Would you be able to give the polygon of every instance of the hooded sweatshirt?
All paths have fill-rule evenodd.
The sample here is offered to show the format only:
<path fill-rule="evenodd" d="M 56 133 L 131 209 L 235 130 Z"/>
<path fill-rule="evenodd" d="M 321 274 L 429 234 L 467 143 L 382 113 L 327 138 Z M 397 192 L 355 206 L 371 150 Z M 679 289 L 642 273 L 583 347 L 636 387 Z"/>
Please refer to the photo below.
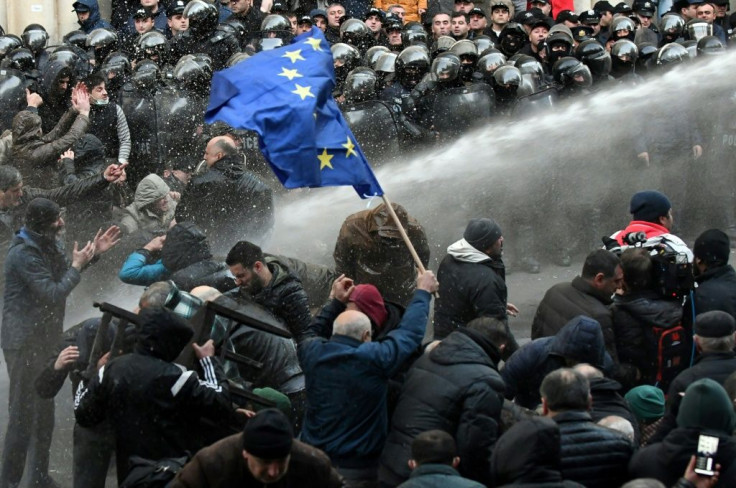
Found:
<path fill-rule="evenodd" d="M 120 226 L 124 233 L 130 234 L 140 229 L 150 231 L 165 231 L 174 217 L 176 203 L 169 195 L 169 188 L 162 178 L 154 174 L 150 174 L 141 180 L 136 189 L 134 202 L 124 209 L 124 214 L 120 222 Z M 150 205 L 165 196 L 169 201 L 168 210 L 162 215 L 158 215 L 152 211 Z"/>
<path fill-rule="evenodd" d="M 88 7 L 90 11 L 90 15 L 88 19 L 83 22 L 78 21 L 81 30 L 88 34 L 93 30 L 99 28 L 113 28 L 108 22 L 101 18 L 99 7 L 97 0 L 78 0 L 74 3 L 79 3 Z"/>

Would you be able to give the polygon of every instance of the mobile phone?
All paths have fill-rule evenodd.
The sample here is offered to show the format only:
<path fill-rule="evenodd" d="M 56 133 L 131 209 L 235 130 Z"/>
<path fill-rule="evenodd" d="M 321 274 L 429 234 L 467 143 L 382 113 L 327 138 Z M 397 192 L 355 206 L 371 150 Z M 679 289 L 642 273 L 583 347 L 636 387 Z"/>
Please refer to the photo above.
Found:
<path fill-rule="evenodd" d="M 718 449 L 719 437 L 710 436 L 701 434 L 698 441 L 694 473 L 705 476 L 713 476 L 715 473 L 715 457 Z"/>

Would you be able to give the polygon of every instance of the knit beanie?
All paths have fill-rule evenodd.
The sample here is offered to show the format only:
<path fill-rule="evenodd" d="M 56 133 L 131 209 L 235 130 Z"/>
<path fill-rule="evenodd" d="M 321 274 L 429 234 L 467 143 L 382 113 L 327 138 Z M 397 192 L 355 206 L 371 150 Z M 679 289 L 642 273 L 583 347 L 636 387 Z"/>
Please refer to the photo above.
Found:
<path fill-rule="evenodd" d="M 693 252 L 694 256 L 708 264 L 715 263 L 720 263 L 727 264 L 730 253 L 730 242 L 729 238 L 723 231 L 716 229 L 711 229 L 702 233 L 695 241 Z"/>
<path fill-rule="evenodd" d="M 637 419 L 647 421 L 660 418 L 664 415 L 665 409 L 665 399 L 663 391 L 656 387 L 649 385 L 641 385 L 630 390 L 626 393 L 625 398 Z"/>
<path fill-rule="evenodd" d="M 706 432 L 726 434 L 730 436 L 736 425 L 736 416 L 734 412 L 733 405 L 724 388 L 717 382 L 707 377 L 691 384 L 686 390 L 677 415 L 677 423 L 678 427 L 698 429 Z"/>
<path fill-rule="evenodd" d="M 668 198 L 660 192 L 652 190 L 646 190 L 634 194 L 630 202 L 630 211 L 634 220 L 652 222 L 656 222 L 660 216 L 665 216 L 671 208 L 671 204 Z"/>
<path fill-rule="evenodd" d="M 360 284 L 355 287 L 349 298 L 349 301 L 355 303 L 359 310 L 363 313 L 368 316 L 371 321 L 381 330 L 388 315 L 383 298 L 377 288 L 371 284 Z"/>
<path fill-rule="evenodd" d="M 25 216 L 26 226 L 33 232 L 41 233 L 45 231 L 49 225 L 53 223 L 59 218 L 61 210 L 59 206 L 53 201 L 43 198 L 36 198 L 28 204 Z"/>
<path fill-rule="evenodd" d="M 492 219 L 488 218 L 475 218 L 470 220 L 465 230 L 463 237 L 473 247 L 480 251 L 484 251 L 491 247 L 502 235 L 501 227 Z"/>
<path fill-rule="evenodd" d="M 293 441 L 293 431 L 288 418 L 279 409 L 271 408 L 259 412 L 246 423 L 243 433 L 243 449 L 254 456 L 266 460 L 282 459 L 290 454 Z"/>

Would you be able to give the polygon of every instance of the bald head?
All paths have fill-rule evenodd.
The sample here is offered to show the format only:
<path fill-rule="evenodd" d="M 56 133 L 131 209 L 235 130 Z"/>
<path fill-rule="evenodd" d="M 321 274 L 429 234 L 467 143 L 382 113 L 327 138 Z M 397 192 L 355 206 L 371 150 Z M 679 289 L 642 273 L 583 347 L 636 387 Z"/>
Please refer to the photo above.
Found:
<path fill-rule="evenodd" d="M 215 288 L 208 286 L 198 286 L 191 290 L 190 294 L 205 301 L 213 301 L 223 294 Z"/>
<path fill-rule="evenodd" d="M 363 342 L 369 342 L 371 337 L 371 325 L 370 320 L 367 315 L 359 311 L 353 310 L 348 310 L 338 315 L 333 325 L 333 335 L 344 335 Z"/>
<path fill-rule="evenodd" d="M 213 166 L 218 161 L 226 156 L 235 155 L 237 152 L 237 147 L 232 138 L 225 136 L 218 136 L 211 139 L 208 143 L 205 150 L 204 157 L 208 167 Z"/>

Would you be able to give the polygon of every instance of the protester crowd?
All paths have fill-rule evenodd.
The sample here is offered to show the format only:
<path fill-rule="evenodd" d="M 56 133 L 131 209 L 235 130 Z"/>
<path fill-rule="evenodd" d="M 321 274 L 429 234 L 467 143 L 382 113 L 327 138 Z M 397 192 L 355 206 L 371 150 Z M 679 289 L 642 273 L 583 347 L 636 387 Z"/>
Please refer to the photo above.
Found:
<path fill-rule="evenodd" d="M 436 272 L 419 270 L 385 204 L 346 216 L 334 247 L 334 268 L 267 252 L 279 189 L 259 150 L 256 134 L 221 123 L 204 124 L 212 73 L 289 44 L 294 36 L 320 29 L 332 49 L 336 79 L 333 93 L 358 141 L 372 160 L 384 161 L 415 148 L 444 143 L 493 120 L 518 118 L 610 87 L 639 84 L 677 65 L 688 70 L 701 57 L 726 53 L 732 28 L 727 5 L 678 0 L 667 13 L 648 0 L 613 6 L 604 0 L 577 14 L 553 2 L 408 1 L 396 4 L 238 1 L 213 5 L 200 0 L 113 2 L 112 18 L 103 20 L 96 0 L 73 2 L 80 28 L 52 46 L 42 25 L 29 25 L 20 36 L 2 33 L 0 44 L 0 241 L 5 244 L 1 344 L 9 378 L 9 419 L 3 444 L 0 488 L 60 486 L 48 473 L 55 397 L 69 378 L 74 396 L 73 476 L 75 488 L 103 488 L 113 454 L 119 486 L 223 487 L 228 486 L 392 486 L 687 487 L 736 486 L 736 354 L 736 274 L 729 264 L 730 235 L 683 211 L 708 207 L 711 225 L 730 231 L 734 222 L 727 120 L 703 124 L 686 114 L 664 134 L 655 117 L 632 125 L 631 159 L 657 170 L 646 191 L 631 192 L 629 224 L 603 222 L 595 202 L 590 202 L 588 230 L 611 238 L 560 252 L 556 259 L 570 267 L 573 251 L 587 253 L 580 276 L 550 288 L 541 299 L 526 344 L 519 345 L 507 321 L 519 311 L 508 299 L 502 226 L 487 215 L 469 220 L 462 236 L 449 246 Z M 106 281 L 115 275 L 124 283 L 143 287 L 135 312 L 101 304 L 100 314 L 63 331 L 67 299 L 81 281 Z M 424 226 L 400 204 L 392 206 L 423 267 L 429 264 L 430 248 Z M 715 204 L 689 190 L 681 170 L 700 157 L 709 162 Z M 524 215 L 512 224 L 519 239 L 519 269 L 539 273 Z M 701 438 L 717 439 L 717 449 L 702 453 Z M 679 228 L 696 237 L 691 247 L 678 234 Z M 229 249 L 224 259 L 212 249 Z"/>

